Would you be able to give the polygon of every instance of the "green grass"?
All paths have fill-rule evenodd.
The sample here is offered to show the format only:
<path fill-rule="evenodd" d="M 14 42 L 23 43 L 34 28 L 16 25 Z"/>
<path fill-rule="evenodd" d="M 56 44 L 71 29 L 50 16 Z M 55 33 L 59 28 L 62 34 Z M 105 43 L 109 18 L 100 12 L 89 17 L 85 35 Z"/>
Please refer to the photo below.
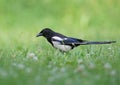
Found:
<path fill-rule="evenodd" d="M 120 42 L 119 38 L 120 30 L 120 23 L 119 25 L 120 19 L 119 15 L 120 13 L 120 1 L 118 0 L 70 0 L 62 0 L 58 1 L 54 0 L 11 0 L 0 0 L 0 84 L 3 85 L 119 85 L 120 83 Z M 74 49 L 69 52 L 64 54 L 55 49 L 43 38 L 37 38 L 35 37 L 38 32 L 45 27 L 49 27 L 56 31 L 66 35 L 88 40 L 102 41 L 109 40 L 116 40 L 117 43 L 109 45 L 95 45 L 81 46 Z"/>
<path fill-rule="evenodd" d="M 103 85 L 117 85 L 120 83 L 119 79 L 120 81 L 119 59 L 120 59 L 119 56 L 120 49 L 115 45 L 101 46 L 84 46 L 86 47 L 81 46 L 81 48 L 77 48 L 72 51 L 69 53 L 63 54 L 53 49 L 49 46 L 44 45 L 45 47 L 46 48 L 42 47 L 41 48 L 40 50 L 38 46 L 35 47 L 30 50 L 26 48 L 19 48 L 7 49 L 1 51 L 0 60 L 1 64 L 0 65 L 0 76 L 1 76 L 0 80 L 1 84 L 5 84 L 3 85 L 9 84 L 13 85 L 11 84 L 22 85 L 20 84 L 29 85 L 27 84 L 31 85 L 35 84 L 36 85 L 40 84 L 47 85 L 55 85 L 68 84 L 73 85 L 73 84 L 77 85 L 81 84 L 86 85 L 90 84 L 91 85 L 96 85 L 94 84 Z M 33 52 L 38 59 L 34 59 L 34 55 L 32 55 Z"/>

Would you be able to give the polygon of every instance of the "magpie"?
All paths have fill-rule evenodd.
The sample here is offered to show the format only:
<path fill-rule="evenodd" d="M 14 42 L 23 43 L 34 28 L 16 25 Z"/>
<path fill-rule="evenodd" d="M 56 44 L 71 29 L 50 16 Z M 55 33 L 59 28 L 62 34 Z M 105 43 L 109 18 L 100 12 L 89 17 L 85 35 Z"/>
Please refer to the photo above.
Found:
<path fill-rule="evenodd" d="M 69 37 L 66 36 L 61 34 L 54 31 L 49 28 L 45 28 L 37 34 L 36 37 L 42 36 L 46 38 L 49 43 L 54 47 L 58 49 L 63 52 L 67 52 L 72 49 L 78 46 L 82 45 L 97 44 L 109 44 L 117 42 L 115 41 L 104 41 L 98 42 L 100 41 L 89 41 L 75 38 Z"/>

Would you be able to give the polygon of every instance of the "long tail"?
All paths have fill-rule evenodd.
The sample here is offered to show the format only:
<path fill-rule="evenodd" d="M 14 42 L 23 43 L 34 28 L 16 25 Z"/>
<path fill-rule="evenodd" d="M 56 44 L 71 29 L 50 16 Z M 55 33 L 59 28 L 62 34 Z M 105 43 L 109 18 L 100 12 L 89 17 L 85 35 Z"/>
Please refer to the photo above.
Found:
<path fill-rule="evenodd" d="M 107 44 L 116 43 L 116 41 L 100 41 L 102 42 L 96 41 L 84 41 L 80 43 L 80 45 L 84 45 L 95 44 Z"/>

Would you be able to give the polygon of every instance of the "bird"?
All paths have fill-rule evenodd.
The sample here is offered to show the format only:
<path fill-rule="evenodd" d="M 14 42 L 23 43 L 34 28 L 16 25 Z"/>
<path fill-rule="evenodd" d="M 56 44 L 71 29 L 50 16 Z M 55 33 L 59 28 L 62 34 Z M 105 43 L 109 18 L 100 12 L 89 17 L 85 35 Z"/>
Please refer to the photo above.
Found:
<path fill-rule="evenodd" d="M 49 28 L 45 28 L 43 29 L 35 36 L 38 37 L 42 36 L 46 38 L 47 40 L 53 47 L 58 49 L 63 52 L 67 52 L 71 50 L 76 47 L 81 46 L 79 45 L 84 45 L 99 44 L 109 44 L 117 42 L 115 41 L 90 41 L 76 38 L 70 37 L 68 37 L 64 35 L 54 31 Z"/>

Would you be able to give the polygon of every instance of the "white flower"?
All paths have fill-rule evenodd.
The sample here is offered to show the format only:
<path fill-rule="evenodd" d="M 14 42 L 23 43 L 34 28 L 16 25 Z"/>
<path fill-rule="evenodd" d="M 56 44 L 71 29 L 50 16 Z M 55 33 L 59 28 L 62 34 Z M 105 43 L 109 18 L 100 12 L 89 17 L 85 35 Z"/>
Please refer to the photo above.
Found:
<path fill-rule="evenodd" d="M 48 82 L 52 82 L 56 79 L 53 77 L 49 77 L 48 80 Z"/>
<path fill-rule="evenodd" d="M 112 67 L 110 63 L 106 63 L 104 66 L 105 69 L 111 69 Z"/>
<path fill-rule="evenodd" d="M 55 74 L 57 72 L 58 68 L 56 67 L 55 67 L 51 70 L 51 74 Z"/>
<path fill-rule="evenodd" d="M 111 50 L 113 48 L 110 47 L 107 49 Z"/>
<path fill-rule="evenodd" d="M 28 53 L 27 56 L 27 58 L 31 58 L 35 57 L 35 54 L 33 53 Z"/>
<path fill-rule="evenodd" d="M 28 73 L 29 73 L 33 70 L 31 68 L 27 68 L 24 70 Z"/>
<path fill-rule="evenodd" d="M 39 58 L 35 56 L 34 55 L 33 60 L 37 61 L 38 59 Z"/>
<path fill-rule="evenodd" d="M 60 69 L 62 71 L 60 72 L 65 72 L 66 69 L 64 67 Z"/>
<path fill-rule="evenodd" d="M 76 69 L 75 72 L 79 72 L 84 70 L 85 69 L 85 65 L 83 64 L 79 65 Z"/>
<path fill-rule="evenodd" d="M 87 55 L 86 53 L 86 56 L 90 56 L 89 52 Z"/>
<path fill-rule="evenodd" d="M 110 73 L 111 76 L 115 76 L 116 75 L 116 71 L 114 70 L 113 69 Z"/>
<path fill-rule="evenodd" d="M 0 76 L 5 77 L 9 76 L 8 75 L 8 74 L 5 70 L 1 69 L 0 70 Z"/>
<path fill-rule="evenodd" d="M 78 63 L 80 64 L 83 63 L 83 59 L 78 59 Z"/>
<path fill-rule="evenodd" d="M 94 69 L 95 68 L 95 64 L 93 63 L 89 63 L 89 67 L 90 69 Z"/>
<path fill-rule="evenodd" d="M 27 58 L 30 58 L 36 61 L 38 60 L 38 57 L 32 52 L 27 54 Z"/>
<path fill-rule="evenodd" d="M 13 61 L 12 65 L 15 66 L 18 64 L 14 62 Z"/>
<path fill-rule="evenodd" d="M 20 69 L 24 69 L 25 67 L 25 65 L 20 63 L 19 65 L 18 63 L 17 67 Z"/>

